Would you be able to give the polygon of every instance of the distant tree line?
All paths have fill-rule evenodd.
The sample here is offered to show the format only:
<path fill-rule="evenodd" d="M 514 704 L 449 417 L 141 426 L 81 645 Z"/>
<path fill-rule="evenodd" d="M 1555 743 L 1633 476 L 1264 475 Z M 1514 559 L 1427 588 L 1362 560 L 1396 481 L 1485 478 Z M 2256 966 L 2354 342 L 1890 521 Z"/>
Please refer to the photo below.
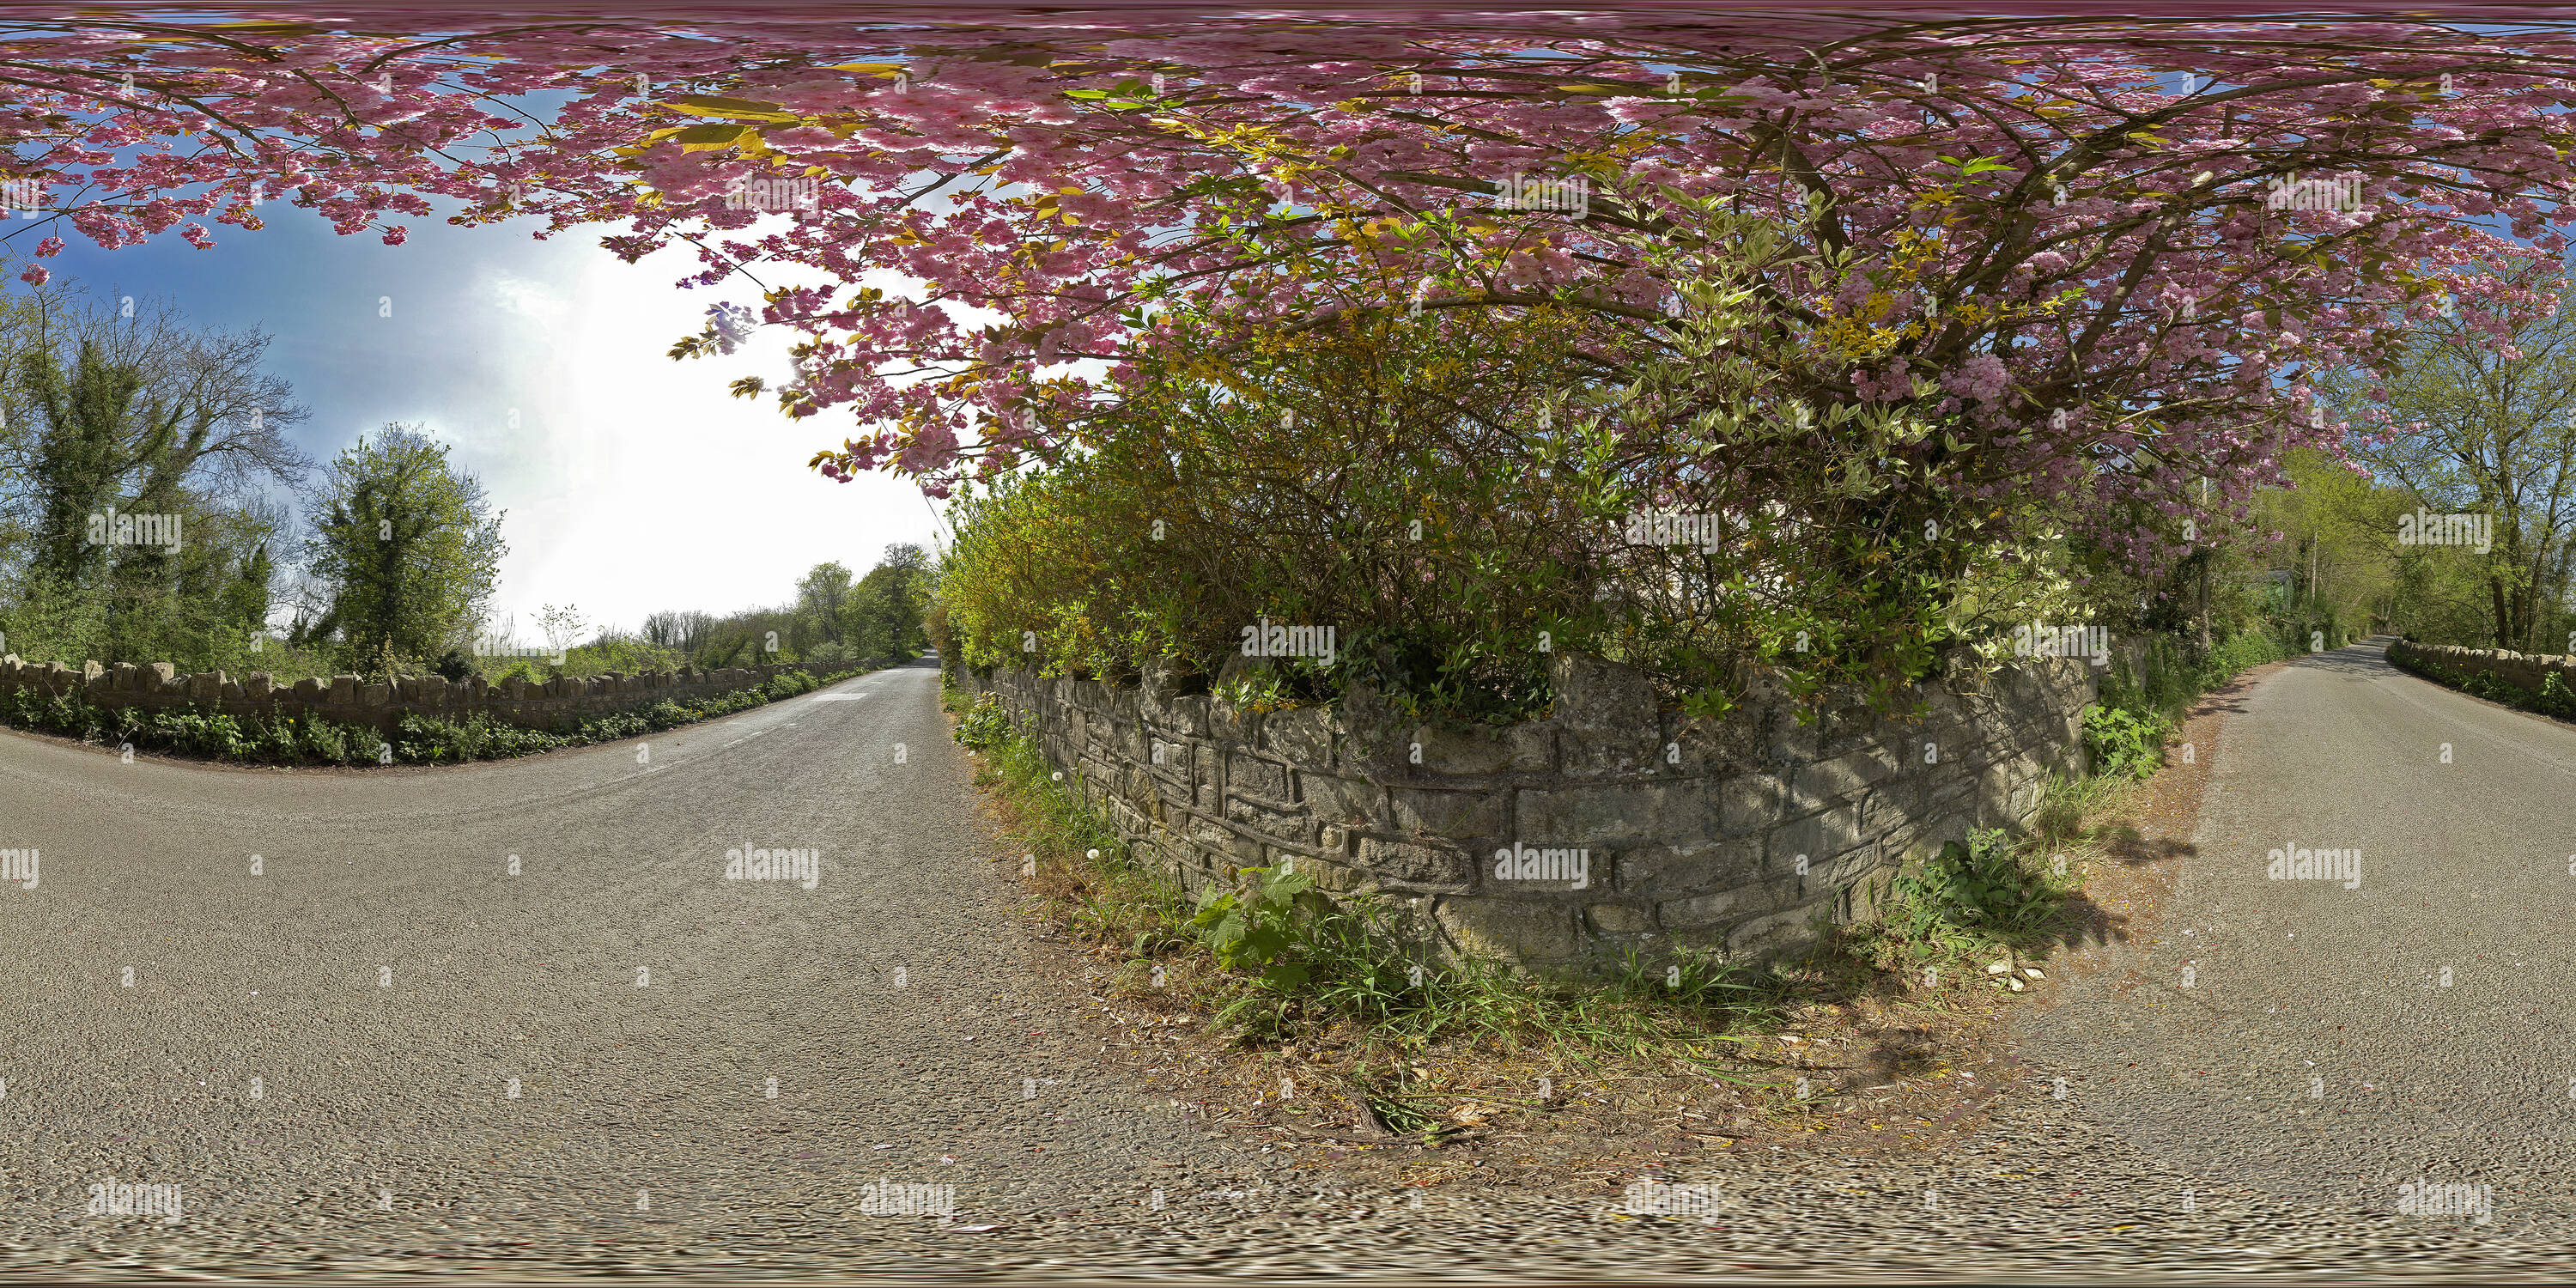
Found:
<path fill-rule="evenodd" d="M 494 617 L 504 513 L 493 508 L 480 482 L 418 425 L 390 424 L 317 464 L 284 435 L 308 416 L 285 381 L 263 370 L 268 335 L 192 327 L 166 306 L 101 301 L 57 285 L 0 298 L 0 650 L 42 660 L 175 663 L 184 670 L 268 671 L 283 678 L 339 673 L 535 675 L 799 661 L 837 666 L 909 659 L 927 646 L 922 617 L 935 569 L 920 546 L 896 545 L 863 577 L 836 562 L 815 565 L 784 606 L 720 615 L 699 611 L 655 612 L 637 633 L 589 626 L 570 605 L 542 614 L 549 650 L 517 638 L 515 620 Z"/>

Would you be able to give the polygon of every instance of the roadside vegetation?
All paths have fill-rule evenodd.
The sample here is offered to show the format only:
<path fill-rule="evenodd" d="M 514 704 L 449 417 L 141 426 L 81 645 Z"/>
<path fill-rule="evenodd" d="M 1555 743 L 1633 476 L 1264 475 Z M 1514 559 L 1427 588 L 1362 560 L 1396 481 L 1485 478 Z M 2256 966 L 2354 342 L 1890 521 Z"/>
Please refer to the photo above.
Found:
<path fill-rule="evenodd" d="M 589 622 L 574 605 L 546 606 L 529 635 L 492 605 L 505 542 L 501 518 L 473 473 L 419 426 L 387 424 L 319 463 L 295 449 L 285 432 L 306 418 L 285 381 L 266 372 L 267 336 L 197 327 L 168 307 L 118 308 L 60 286 L 0 298 L 0 651 L 39 661 L 169 662 L 182 672 L 266 673 L 280 683 L 339 675 L 511 679 L 797 662 L 830 674 L 901 662 L 922 652 L 936 564 L 918 545 L 892 545 L 864 575 L 837 561 L 815 564 L 780 605 L 725 614 L 677 610 L 652 613 L 636 628 Z M 458 727 L 395 740 L 432 756 L 538 744 L 539 735 Z M 243 739 L 330 764 L 372 744 L 327 730 L 241 734 Z M 150 722 L 130 732 L 148 740 L 227 749 L 239 740 L 217 717 L 160 731 Z M 99 722 L 75 711 L 44 717 L 57 730 L 91 730 Z"/>
<path fill-rule="evenodd" d="M 2389 656 L 2392 665 L 2463 692 L 2519 709 L 2566 720 L 2576 720 L 2576 690 L 2571 690 L 2558 672 L 2548 672 L 2539 691 L 2535 692 L 2490 674 L 2465 672 L 2424 657 L 2405 656 L 2393 651 Z"/>
<path fill-rule="evenodd" d="M 1894 1074 L 1929 1068 L 1997 1003 L 2046 978 L 2046 962 L 2080 934 L 2073 904 L 2091 867 L 2128 826 L 2127 814 L 2185 710 L 2203 694 L 2286 652 L 2272 625 L 2254 613 L 2205 655 L 2171 639 L 2146 650 L 2143 668 L 2114 670 L 2085 725 L 2095 773 L 2048 780 L 2034 818 L 2021 830 L 1981 829 L 1894 874 L 1867 920 L 1832 930 L 1814 954 L 1756 970 L 1703 953 L 1624 959 L 1583 978 L 1542 978 L 1479 962 L 1440 962 L 1408 948 L 1400 911 L 1369 895 L 1326 897 L 1305 873 L 1250 866 L 1192 898 L 1173 876 L 1138 861 L 1063 771 L 1054 770 L 996 699 L 947 690 L 958 741 L 976 756 L 979 786 L 996 794 L 1027 852 L 1026 873 L 1052 924 L 1096 962 L 1109 996 L 1188 1022 L 1224 1046 L 1242 1078 L 1288 1076 L 1369 1127 L 1434 1143 L 1489 1129 L 1533 1130 L 1619 1109 L 1688 1125 L 1696 1112 L 1713 1138 L 1822 1125 L 1853 1107 L 1837 1103 L 1835 1068 L 1866 1048 Z M 1538 1078 L 1589 1091 L 1588 1098 L 1538 1097 Z"/>
<path fill-rule="evenodd" d="M 0 724 L 100 745 L 245 764 L 350 766 L 436 764 L 511 758 L 575 746 L 626 739 L 719 717 L 806 693 L 870 668 L 850 668 L 818 676 L 800 671 L 783 672 L 756 686 L 685 702 L 664 701 L 643 709 L 595 717 L 557 733 L 518 727 L 477 714 L 458 721 L 412 714 L 403 716 L 389 736 L 370 726 L 315 717 L 237 716 L 191 704 L 150 710 L 102 707 L 77 694 L 47 697 L 23 690 L 0 694 Z"/>

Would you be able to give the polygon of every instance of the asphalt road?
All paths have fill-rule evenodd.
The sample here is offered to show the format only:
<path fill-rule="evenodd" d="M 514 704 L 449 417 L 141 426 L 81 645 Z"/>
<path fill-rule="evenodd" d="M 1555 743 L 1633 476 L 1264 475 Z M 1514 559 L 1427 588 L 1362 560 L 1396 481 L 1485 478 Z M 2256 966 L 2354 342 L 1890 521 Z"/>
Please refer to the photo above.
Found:
<path fill-rule="evenodd" d="M 323 773 L 220 769 L 0 734 L 0 850 L 36 849 L 38 882 L 0 890 L 0 1243 L 56 1248 L 150 1221 L 103 1222 L 89 1213 L 90 1184 L 179 1184 L 184 1227 L 201 1241 L 370 1242 L 399 1249 L 487 1236 L 504 1245 L 683 1239 L 712 1231 L 908 1230 L 937 1223 L 860 1221 L 865 1184 L 954 1185 L 955 1225 L 1059 1219 L 1258 1180 L 1231 1160 L 1247 1147 L 1211 1139 L 1168 1104 L 1095 1076 L 1008 914 L 1013 882 L 976 817 L 970 773 L 937 711 L 938 673 L 927 661 L 653 738 L 474 766 Z M 728 849 L 817 850 L 815 881 L 727 879 Z"/>
<path fill-rule="evenodd" d="M 1912 1282 L 2182 1280 L 2563 1282 L 2576 1054 L 2558 1002 L 2576 971 L 2559 929 L 2576 894 L 2576 732 L 2437 689 L 2356 648 L 2295 663 L 2254 688 L 2224 732 L 2193 857 L 2165 922 L 2024 1027 L 2022 1072 L 1993 1085 L 1984 1128 L 1957 1145 L 1857 1159 L 1727 1149 L 1675 1161 L 1664 1180 L 1698 1186 L 1708 1218 L 1631 1218 L 1597 1176 L 1541 1192 L 1309 1193 L 1304 1151 L 1207 1134 L 1173 1105 L 1099 1066 L 1013 909 L 1020 897 L 937 709 L 937 672 L 915 665 L 653 739 L 478 766 L 346 773 L 238 770 L 137 758 L 0 732 L 0 850 L 39 850 L 37 888 L 0 887 L 0 1270 L 87 1278 L 309 1270 L 511 1278 L 656 1269 L 734 1283 L 750 1275 L 1173 1276 L 1776 1282 L 1824 1277 Z M 2491 1184 L 2494 1222 L 2395 1213 L 2399 1182 Z M 2265 878 L 2266 849 L 2361 849 L 2360 885 Z M 726 879 L 728 848 L 817 849 L 817 883 Z M 953 1219 L 867 1215 L 864 1185 L 954 1185 Z M 181 1219 L 88 1212 L 91 1185 L 179 1185 Z"/>
<path fill-rule="evenodd" d="M 2188 864 L 2162 923 L 2033 1026 L 2031 1054 L 2063 1064 L 2080 1111 L 2140 1149 L 2187 1171 L 2306 1201 L 2393 1213 L 2406 1183 L 2490 1185 L 2494 1228 L 2568 1233 L 2576 1206 L 2576 906 L 2576 728 L 2469 698 L 2395 669 L 2377 641 L 2297 660 L 2253 689 L 2225 725 Z M 2357 881 L 2271 877 L 2272 850 L 2360 850 Z"/>

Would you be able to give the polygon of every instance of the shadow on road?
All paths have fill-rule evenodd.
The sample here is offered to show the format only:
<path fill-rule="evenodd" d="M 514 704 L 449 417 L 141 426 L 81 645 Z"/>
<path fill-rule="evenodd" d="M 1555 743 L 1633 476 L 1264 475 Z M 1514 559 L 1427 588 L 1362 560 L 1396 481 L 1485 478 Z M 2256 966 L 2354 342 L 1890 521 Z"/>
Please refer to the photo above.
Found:
<path fill-rule="evenodd" d="M 2339 649 L 2292 658 L 2286 663 L 2292 668 L 2324 671 L 2335 674 L 2360 678 L 2381 678 L 2396 668 L 2386 658 L 2386 640 L 2374 640 L 2367 642 L 2356 642 Z"/>

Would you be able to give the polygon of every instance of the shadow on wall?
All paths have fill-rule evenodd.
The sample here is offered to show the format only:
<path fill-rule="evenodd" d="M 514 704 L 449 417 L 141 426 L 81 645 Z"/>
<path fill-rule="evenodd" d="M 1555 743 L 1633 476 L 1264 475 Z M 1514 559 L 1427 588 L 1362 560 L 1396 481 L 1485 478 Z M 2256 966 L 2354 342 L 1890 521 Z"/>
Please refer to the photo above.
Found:
<path fill-rule="evenodd" d="M 1510 727 L 1449 728 L 1404 722 L 1372 689 L 1353 688 L 1338 705 L 1256 713 L 1177 687 L 1168 669 L 1150 668 L 1134 687 L 1011 671 L 955 672 L 961 688 L 995 695 L 1144 859 L 1175 873 L 1193 892 L 1244 867 L 1293 864 L 1333 892 L 1374 891 L 1391 901 L 1414 940 L 1444 955 L 1476 954 L 1534 967 L 1574 966 L 1635 949 L 1712 949 L 1758 961 L 1812 945 L 1824 923 L 1867 918 L 1899 864 L 1977 827 L 2024 823 L 2037 807 L 2043 774 L 2081 769 L 2080 710 L 2096 696 L 2099 673 L 2077 659 L 2029 660 L 1994 674 L 1918 686 L 1928 710 L 1909 722 L 1872 715 L 1853 692 L 1836 694 L 1816 724 L 1802 725 L 1781 686 L 1765 681 L 1723 720 L 1686 719 L 1658 709 L 1645 677 L 1606 661 L 1558 653 L 1552 663 L 1557 700 L 1549 718 Z"/>

